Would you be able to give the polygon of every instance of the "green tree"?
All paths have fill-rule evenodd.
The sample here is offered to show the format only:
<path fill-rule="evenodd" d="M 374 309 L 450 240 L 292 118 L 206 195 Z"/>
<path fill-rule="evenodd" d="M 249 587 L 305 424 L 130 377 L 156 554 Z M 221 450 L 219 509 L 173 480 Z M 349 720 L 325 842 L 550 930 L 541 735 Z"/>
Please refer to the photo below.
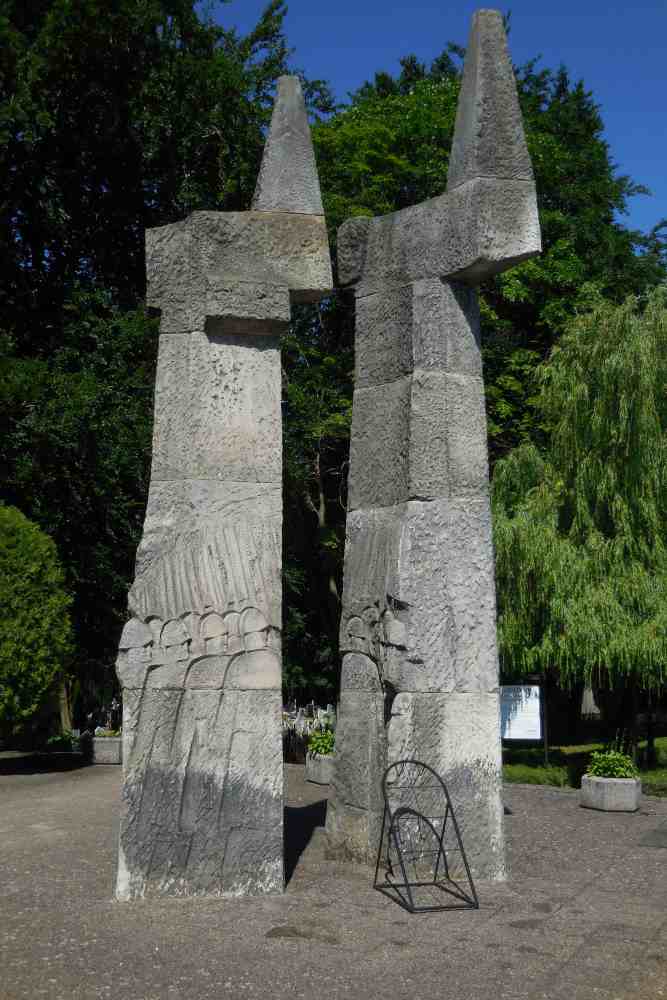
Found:
<path fill-rule="evenodd" d="M 69 306 L 62 345 L 49 359 L 20 359 L 9 350 L 0 351 L 0 462 L 7 471 L 2 494 L 18 506 L 55 539 L 64 559 L 68 588 L 73 595 L 72 615 L 76 639 L 76 665 L 84 701 L 96 702 L 95 688 L 113 685 L 112 662 L 126 610 L 128 581 L 132 579 L 134 555 L 140 534 L 148 488 L 157 320 L 147 318 L 143 310 L 123 311 L 110 303 L 110 296 L 100 293 L 78 293 Z"/>
<path fill-rule="evenodd" d="M 0 297 L 0 451 L 4 498 L 22 509 L 54 537 L 65 561 L 76 639 L 76 667 L 85 701 L 96 703 L 114 681 L 111 669 L 141 529 L 148 484 L 157 323 L 141 308 L 145 285 L 144 229 L 180 219 L 194 209 L 247 209 L 254 189 L 276 78 L 286 70 L 287 46 L 283 30 L 284 1 L 270 0 L 254 29 L 244 36 L 200 18 L 191 0 L 121 0 L 111 5 L 95 0 L 0 0 L 0 235 L 5 266 Z M 314 110 L 330 108 L 331 99 L 321 81 L 306 81 L 305 91 Z"/>
<path fill-rule="evenodd" d="M 663 224 L 647 235 L 627 229 L 620 221 L 630 196 L 645 190 L 617 172 L 604 139 L 601 112 L 581 83 L 572 85 L 565 69 L 537 71 L 533 62 L 516 71 L 528 145 L 535 173 L 543 243 L 542 255 L 486 282 L 481 291 L 483 344 L 491 461 L 522 441 L 539 437 L 539 419 L 535 409 L 535 368 L 544 360 L 583 299 L 594 288 L 616 303 L 662 281 L 667 273 Z M 351 105 L 313 130 L 332 244 L 337 227 L 349 216 L 385 214 L 444 192 L 460 82 L 456 60 L 463 50 L 451 44 L 428 71 L 412 57 L 402 60 L 402 72 L 396 79 L 377 73 L 374 85 L 368 82 L 353 97 Z"/>
<path fill-rule="evenodd" d="M 118 304 L 135 308 L 145 290 L 144 235 L 146 228 L 181 219 L 195 208 L 245 209 L 254 188 L 274 81 L 286 68 L 287 47 L 282 28 L 284 0 L 271 0 L 254 30 L 245 36 L 199 19 L 192 0 L 120 0 L 112 5 L 95 0 L 54 0 L 24 4 L 24 0 L 0 0 L 0 40 L 6 45 L 0 66 L 0 245 L 5 263 L 2 306 L 5 328 L 14 334 L 19 352 L 47 355 L 61 343 L 65 304 L 78 284 L 97 285 L 111 292 Z"/>
<path fill-rule="evenodd" d="M 543 416 L 537 408 L 537 367 L 558 340 L 568 320 L 594 294 L 616 300 L 660 281 L 666 275 L 659 231 L 647 236 L 627 230 L 618 220 L 629 196 L 639 189 L 627 178 L 617 176 L 602 134 L 603 122 L 593 99 L 580 84 L 572 86 L 564 70 L 537 72 L 531 63 L 518 72 L 519 89 L 536 176 L 544 249 L 543 255 L 487 283 L 482 290 L 483 347 L 491 461 L 521 442 L 543 440 Z M 342 573 L 347 442 L 352 393 L 353 359 L 351 297 L 339 292 L 316 317 L 294 324 L 284 354 L 286 381 L 287 532 L 286 551 L 290 559 L 286 595 L 291 616 L 286 629 L 288 659 L 295 676 L 300 663 L 303 683 L 316 676 L 331 683 L 336 674 L 338 601 Z M 349 105 L 315 126 L 313 132 L 331 243 L 335 251 L 337 226 L 351 216 L 385 214 L 444 192 L 459 89 L 460 48 L 450 44 L 429 69 L 407 56 L 397 78 L 381 72 L 354 95 Z"/>
<path fill-rule="evenodd" d="M 303 306 L 294 312 L 290 332 L 282 343 L 283 373 L 285 469 L 284 622 L 284 676 L 289 697 L 295 694 L 334 698 L 337 686 L 338 666 L 338 636 L 346 505 L 347 466 L 351 413 L 352 331 L 349 312 L 343 310 L 334 296 L 317 308 Z"/>
<path fill-rule="evenodd" d="M 667 301 L 663 287 L 644 297 L 631 296 L 619 306 L 599 299 L 592 309 L 573 318 L 540 375 L 541 389 L 536 403 L 546 430 L 546 447 L 541 452 L 532 444 L 521 445 L 496 464 L 492 483 L 501 665 L 507 675 L 554 670 L 564 686 L 580 680 L 597 687 L 656 691 L 663 687 L 667 674 Z"/>
<path fill-rule="evenodd" d="M 95 0 L 0 0 L 0 248 L 5 266 L 0 294 L 0 449 L 6 497 L 53 535 L 65 562 L 82 677 L 108 678 L 141 522 L 147 487 L 156 324 L 143 314 L 145 229 L 182 218 L 194 209 L 246 209 L 252 196 L 276 77 L 287 69 L 283 0 L 270 1 L 252 32 L 244 36 L 199 17 L 191 0 L 121 0 L 111 5 Z M 618 300 L 660 280 L 665 273 L 660 227 L 647 236 L 627 231 L 617 220 L 634 185 L 616 175 L 602 136 L 602 121 L 592 98 L 563 73 L 537 72 L 532 64 L 518 73 L 528 139 L 536 169 L 545 248 L 543 257 L 489 283 L 483 291 L 484 349 L 492 458 L 505 454 L 521 440 L 541 440 L 543 416 L 536 408 L 535 372 L 582 301 L 582 287 Z M 347 452 L 353 368 L 351 307 L 347 297 L 339 294 L 317 309 L 298 310 L 284 346 L 286 433 L 286 661 L 292 682 L 333 686 L 337 667 L 337 605 L 341 582 Z M 336 227 L 350 215 L 387 213 L 444 191 L 463 49 L 451 44 L 428 68 L 408 55 L 397 77 L 380 73 L 343 108 L 315 125 L 314 137 L 333 247 Z M 333 113 L 331 97 L 321 81 L 305 81 L 312 111 Z"/>
<path fill-rule="evenodd" d="M 33 716 L 49 697 L 62 687 L 67 676 L 72 650 L 72 638 L 69 616 L 70 598 L 64 587 L 64 576 L 53 541 L 14 507 L 0 506 L 0 730 L 9 733 Z"/>

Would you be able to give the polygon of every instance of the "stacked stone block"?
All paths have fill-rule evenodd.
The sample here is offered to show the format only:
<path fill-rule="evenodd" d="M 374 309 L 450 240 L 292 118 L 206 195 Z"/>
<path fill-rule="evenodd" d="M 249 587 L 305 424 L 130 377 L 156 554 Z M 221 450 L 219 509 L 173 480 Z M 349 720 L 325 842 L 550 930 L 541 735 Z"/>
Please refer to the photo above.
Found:
<path fill-rule="evenodd" d="M 328 837 L 334 853 L 372 863 L 377 852 L 383 813 L 381 778 L 388 764 L 404 758 L 423 760 L 444 777 L 453 798 L 474 874 L 497 879 L 504 875 L 498 682 L 493 557 L 489 503 L 486 430 L 476 283 L 539 252 L 540 244 L 534 185 L 500 13 L 482 10 L 475 15 L 465 64 L 446 194 L 408 209 L 379 218 L 350 220 L 339 231 L 339 277 L 355 290 L 356 356 L 343 605 L 340 640 L 343 657 L 334 787 L 327 818 Z"/>
<path fill-rule="evenodd" d="M 129 604 L 132 616 L 122 635 L 116 669 L 123 688 L 124 781 L 117 888 L 121 900 L 147 895 L 237 895 L 280 891 L 283 886 L 283 802 L 281 662 L 282 450 L 280 336 L 288 326 L 291 303 L 316 301 L 331 288 L 330 258 L 309 128 L 298 79 L 282 77 L 251 212 L 195 212 L 186 221 L 147 232 L 148 304 L 161 310 L 151 481 L 145 522 Z"/>

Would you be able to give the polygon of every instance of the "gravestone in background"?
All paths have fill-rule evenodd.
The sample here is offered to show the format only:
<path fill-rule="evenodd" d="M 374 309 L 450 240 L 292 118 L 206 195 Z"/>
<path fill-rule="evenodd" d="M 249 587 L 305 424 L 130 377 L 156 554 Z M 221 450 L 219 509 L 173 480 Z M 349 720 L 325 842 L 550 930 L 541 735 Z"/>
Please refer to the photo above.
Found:
<path fill-rule="evenodd" d="M 121 900 L 146 895 L 234 895 L 280 891 L 283 886 L 283 777 L 281 723 L 281 597 L 282 459 L 280 335 L 288 326 L 291 302 L 314 302 L 331 289 L 330 258 L 310 133 L 298 78 L 282 77 L 251 212 L 194 212 L 186 221 L 147 232 L 148 304 L 161 310 L 150 494 L 129 605 L 132 616 L 122 635 L 116 670 L 123 688 L 124 777 L 117 892 Z"/>
<path fill-rule="evenodd" d="M 534 183 L 501 15 L 484 9 L 475 14 L 465 61 L 446 194 L 384 217 L 350 220 L 339 230 L 338 255 L 340 284 L 354 286 L 356 311 L 356 356 L 343 605 L 340 640 L 343 657 L 334 785 L 327 816 L 328 841 L 336 854 L 373 862 L 377 850 L 383 811 L 381 777 L 388 763 L 412 757 L 431 765 L 448 783 L 474 875 L 502 879 L 504 864 L 494 570 L 488 490 L 487 444 L 476 285 L 485 278 L 539 253 L 540 239 Z"/>

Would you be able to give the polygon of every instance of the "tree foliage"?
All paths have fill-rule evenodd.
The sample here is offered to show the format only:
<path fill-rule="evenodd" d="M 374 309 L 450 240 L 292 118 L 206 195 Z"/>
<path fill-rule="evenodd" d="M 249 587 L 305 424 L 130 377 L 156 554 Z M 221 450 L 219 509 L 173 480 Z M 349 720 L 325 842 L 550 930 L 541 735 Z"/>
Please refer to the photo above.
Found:
<path fill-rule="evenodd" d="M 532 440 L 539 433 L 534 372 L 585 299 L 596 291 L 616 302 L 662 280 L 665 275 L 665 247 L 660 226 L 647 235 L 629 230 L 618 221 L 626 210 L 628 198 L 645 190 L 617 173 L 603 135 L 603 121 L 597 105 L 581 83 L 572 85 L 565 69 L 537 71 L 533 63 L 516 70 L 527 141 L 535 172 L 543 246 L 543 254 L 485 283 L 481 293 L 485 379 L 492 462 L 522 440 Z M 404 60 L 399 78 L 379 74 L 354 95 L 351 105 L 314 129 L 314 136 L 333 245 L 337 227 L 349 216 L 385 214 L 444 192 L 460 82 L 457 59 L 464 50 L 450 45 L 428 71 L 412 57 Z"/>
<path fill-rule="evenodd" d="M 284 0 L 270 0 L 253 31 L 243 35 L 205 19 L 191 0 L 0 0 L 0 245 L 4 266 L 0 300 L 0 445 L 5 497 L 53 536 L 64 561 L 76 640 L 76 667 L 84 689 L 109 679 L 147 493 L 157 325 L 144 311 L 144 229 L 179 220 L 195 209 L 242 210 L 250 206 L 276 79 L 288 66 Z M 561 72 L 538 71 L 532 63 L 519 71 L 520 94 L 536 173 L 545 253 L 485 285 L 482 296 L 485 371 L 492 459 L 506 454 L 520 441 L 545 441 L 546 417 L 537 404 L 536 370 L 581 304 L 598 295 L 616 302 L 660 281 L 665 272 L 660 228 L 647 235 L 629 232 L 618 220 L 635 185 L 616 173 L 602 135 L 602 119 L 591 95 Z M 335 294 L 319 308 L 298 308 L 284 346 L 285 480 L 285 659 L 288 684 L 332 694 L 336 684 L 338 619 L 345 520 L 347 458 L 353 378 L 353 316 L 349 297 Z M 337 227 L 351 215 L 388 213 L 444 191 L 464 50 L 450 43 L 429 68 L 407 55 L 397 76 L 379 72 L 338 110 L 322 81 L 304 81 L 309 108 L 318 119 L 313 132 L 332 247 Z"/>
<path fill-rule="evenodd" d="M 289 335 L 283 338 L 285 479 L 284 601 L 286 613 L 284 626 L 284 675 L 290 697 L 297 689 L 332 698 L 337 686 L 338 664 L 338 635 L 346 506 L 347 467 L 351 416 L 351 375 L 353 367 L 353 333 L 350 313 L 333 297 L 317 308 L 304 307 L 295 312 Z"/>
<path fill-rule="evenodd" d="M 596 686 L 614 687 L 630 679 L 646 690 L 664 685 L 667 657 L 667 299 L 661 287 L 646 298 L 632 296 L 618 306 L 600 299 L 593 309 L 573 318 L 541 373 L 541 390 L 537 404 L 548 432 L 543 454 L 532 444 L 521 445 L 496 465 L 493 480 L 494 531 L 499 605 L 499 637 L 502 669 L 508 674 L 555 669 L 565 683 L 581 679 Z"/>
<path fill-rule="evenodd" d="M 6 471 L 3 495 L 55 538 L 65 561 L 68 587 L 74 596 L 72 614 L 75 631 L 78 669 L 86 701 L 90 686 L 104 678 L 103 666 L 113 663 L 119 632 L 124 621 L 128 589 L 148 491 L 157 321 L 147 318 L 143 310 L 121 311 L 105 293 L 78 293 L 67 306 L 61 346 L 48 358 L 16 358 L 6 337 L 0 348 L 0 462 Z"/>
<path fill-rule="evenodd" d="M 270 0 L 253 31 L 244 36 L 201 19 L 190 0 L 123 0 L 110 6 L 95 0 L 33 0 L 28 4 L 2 0 L 0 11 L 0 185 L 0 247 L 5 265 L 0 296 L 0 459 L 4 473 L 3 495 L 52 534 L 65 558 L 77 644 L 77 667 L 85 699 L 93 703 L 114 679 L 111 671 L 147 495 L 157 324 L 141 307 L 145 286 L 144 235 L 146 228 L 181 219 L 194 209 L 247 209 L 254 189 L 276 78 L 287 69 L 283 0 Z M 304 87 L 312 109 L 326 110 L 332 104 L 324 84 L 309 80 Z"/>
<path fill-rule="evenodd" d="M 664 246 L 658 231 L 647 236 L 627 230 L 618 220 L 632 194 L 640 190 L 627 177 L 618 177 L 602 134 L 603 123 L 597 106 L 581 84 L 571 85 L 566 72 L 537 71 L 532 63 L 517 72 L 529 148 L 534 162 L 544 250 L 542 255 L 486 283 L 481 290 L 484 364 L 491 462 L 522 441 L 543 441 L 545 420 L 536 405 L 538 390 L 536 372 L 572 316 L 588 302 L 599 296 L 617 301 L 664 278 Z M 332 614 L 342 578 L 346 452 L 352 393 L 353 357 L 353 321 L 351 297 L 341 293 L 310 323 L 294 324 L 285 358 L 288 389 L 286 418 L 289 518 L 306 540 L 295 549 L 296 530 L 288 524 L 287 550 L 298 587 L 289 603 L 294 610 L 293 630 L 288 626 L 288 648 L 294 635 L 294 657 L 309 664 L 310 676 L 332 677 L 332 666 L 322 674 L 318 661 L 336 662 L 338 614 Z M 404 58 L 398 78 L 382 72 L 353 95 L 351 103 L 312 129 L 331 243 L 335 252 L 337 227 L 350 216 L 385 214 L 444 192 L 460 84 L 459 70 L 463 49 L 450 44 L 428 70 L 413 57 Z"/>
<path fill-rule="evenodd" d="M 53 541 L 34 524 L 13 507 L 0 505 L 0 728 L 11 730 L 15 726 L 31 718 L 66 675 L 72 651 L 72 637 L 68 611 L 71 601 L 64 587 L 64 575 Z"/>
<path fill-rule="evenodd" d="M 112 5 L 95 0 L 2 0 L 0 7 L 0 40 L 6 45 L 0 69 L 0 242 L 6 269 L 2 305 L 19 348 L 43 355 L 60 345 L 64 306 L 77 284 L 96 284 L 111 292 L 118 303 L 133 308 L 143 295 L 145 285 L 144 236 L 146 228 L 175 221 L 194 209 L 237 209 L 247 207 L 255 183 L 275 79 L 286 70 L 287 47 L 282 28 L 283 0 L 271 0 L 255 29 L 245 37 L 200 19 L 191 0 L 120 0 Z"/>

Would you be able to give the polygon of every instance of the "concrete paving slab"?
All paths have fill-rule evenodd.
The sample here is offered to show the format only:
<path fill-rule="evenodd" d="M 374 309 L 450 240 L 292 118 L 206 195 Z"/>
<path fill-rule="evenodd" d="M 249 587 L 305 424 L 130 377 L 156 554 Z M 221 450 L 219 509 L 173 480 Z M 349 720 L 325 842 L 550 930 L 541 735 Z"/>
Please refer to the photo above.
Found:
<path fill-rule="evenodd" d="M 645 799 L 640 814 L 609 817 L 579 809 L 577 792 L 506 785 L 503 797 L 514 813 L 505 819 L 512 873 L 508 883 L 479 883 L 481 910 L 409 915 L 372 888 L 372 870 L 327 860 L 324 834 L 327 788 L 305 783 L 301 766 L 287 765 L 287 893 L 254 899 L 167 899 L 121 903 L 112 901 L 121 769 L 92 767 L 66 772 L 22 771 L 0 776 L 0 1000 L 46 997 L 50 1000 L 152 1000 L 275 997 L 310 997 L 413 1000 L 418 996 L 472 1000 L 666 1000 L 667 874 L 663 852 L 643 841 L 667 822 L 667 801 Z"/>

